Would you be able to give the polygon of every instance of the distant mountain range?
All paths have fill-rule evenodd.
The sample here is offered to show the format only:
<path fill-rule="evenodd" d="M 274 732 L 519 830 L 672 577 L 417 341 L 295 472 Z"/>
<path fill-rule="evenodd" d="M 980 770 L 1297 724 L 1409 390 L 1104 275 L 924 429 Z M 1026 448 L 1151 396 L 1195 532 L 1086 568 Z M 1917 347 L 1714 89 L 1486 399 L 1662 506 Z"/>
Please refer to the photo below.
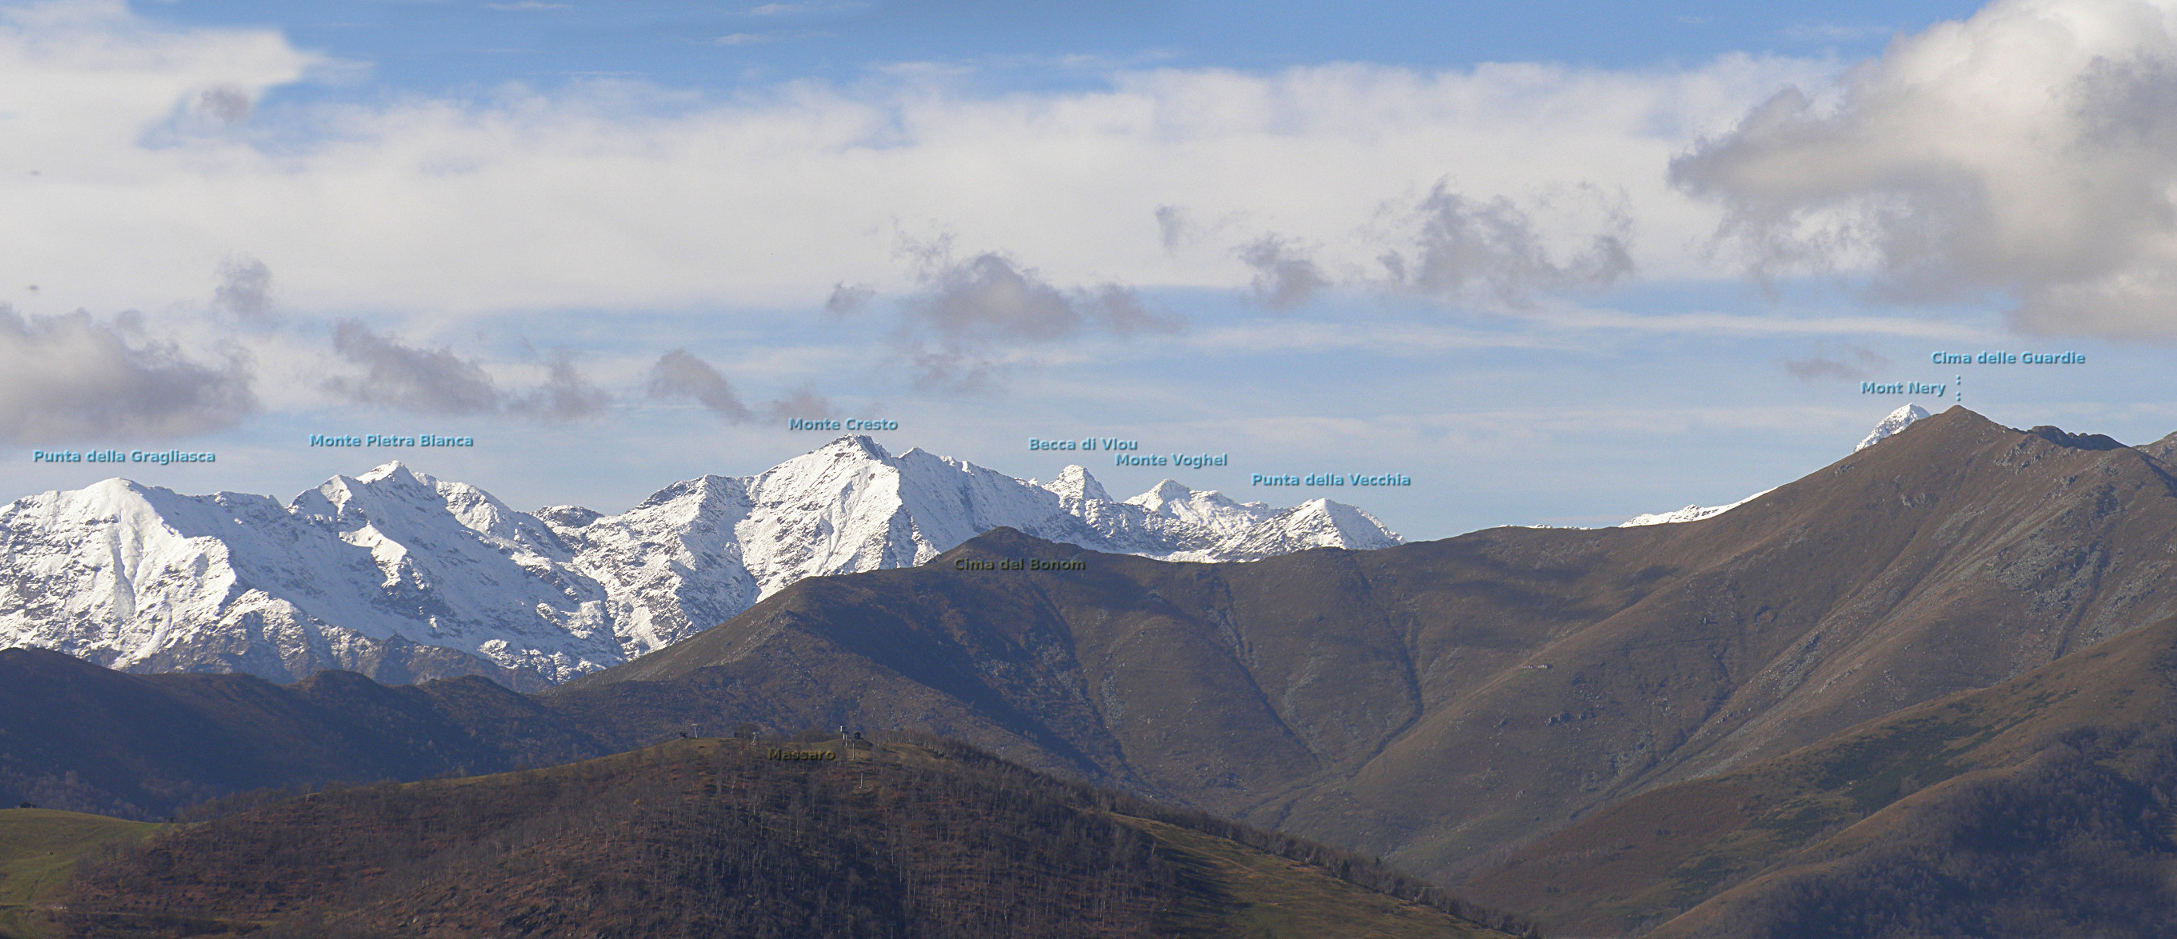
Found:
<path fill-rule="evenodd" d="M 284 505 L 269 497 L 228 493 L 195 497 L 122 479 L 26 497 L 0 508 L 0 645 L 49 648 L 131 671 L 239 671 L 285 681 L 337 667 L 392 681 L 481 673 L 521 687 L 556 682 L 635 658 L 716 625 L 803 577 L 916 565 L 984 531 L 1003 526 L 1090 549 L 1181 560 L 1249 560 L 1312 547 L 1380 548 L 1400 540 L 1362 510 L 1321 499 L 1283 510 L 1165 481 L 1134 499 L 1115 501 L 1083 468 L 1071 467 L 1046 485 L 914 449 L 894 457 L 867 437 L 845 437 L 749 478 L 709 476 L 673 484 L 619 516 L 567 505 L 521 513 L 475 485 L 432 478 L 395 462 L 356 476 L 338 476 Z"/>
<path fill-rule="evenodd" d="M 2177 671 L 2177 435 L 2139 447 L 2044 426 L 2016 431 L 1956 407 L 1724 514 L 1695 523 L 1592 530 L 1501 528 L 1376 551 L 1300 551 L 1249 563 L 1174 564 L 992 529 L 917 567 L 797 580 L 725 623 L 648 656 L 527 696 L 472 678 L 392 688 L 336 672 L 284 687 L 237 675 L 123 675 L 49 652 L 0 652 L 0 798 L 152 816 L 213 793 L 257 785 L 516 768 L 688 735 L 835 727 L 941 733 L 1026 764 L 1381 857 L 1491 905 L 1535 913 L 1551 935 L 2160 935 L 2177 912 L 2172 819 L 2177 819 Z"/>
<path fill-rule="evenodd" d="M 1386 857 L 1429 876 L 1463 877 L 1498 851 L 1645 790 L 1754 764 L 1911 706 L 2001 682 L 2177 612 L 2177 484 L 2159 446 L 2131 449 L 2102 436 L 2004 428 L 1955 408 L 1728 513 L 1697 523 L 1588 530 L 1502 528 L 1371 552 L 1305 552 L 1242 565 L 1170 565 L 1139 558 L 1089 557 L 1086 571 L 965 576 L 939 566 L 803 581 L 727 623 L 661 652 L 576 682 L 555 696 L 609 694 L 621 714 L 663 714 L 690 701 L 779 727 L 834 723 L 932 728 L 1023 759 Z M 962 545 L 949 559 L 1071 555 L 1017 533 L 995 532 Z"/>

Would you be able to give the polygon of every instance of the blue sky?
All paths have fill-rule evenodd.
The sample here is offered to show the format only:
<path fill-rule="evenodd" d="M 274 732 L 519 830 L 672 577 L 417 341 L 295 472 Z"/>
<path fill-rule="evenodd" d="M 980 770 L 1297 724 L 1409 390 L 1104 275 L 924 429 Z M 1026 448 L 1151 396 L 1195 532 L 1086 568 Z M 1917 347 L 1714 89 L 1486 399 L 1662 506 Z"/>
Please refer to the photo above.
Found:
<path fill-rule="evenodd" d="M 378 82 L 434 94 L 511 80 L 550 84 L 570 75 L 612 73 L 703 90 L 800 76 L 840 81 L 905 61 L 1018 66 L 993 79 L 996 87 L 1091 82 L 1095 76 L 1048 68 L 1071 59 L 1261 70 L 1342 61 L 1432 68 L 1531 60 L 1601 68 L 1641 68 L 1700 61 L 1729 53 L 1872 55 L 1895 32 L 1972 14 L 1976 5 L 1956 2 L 1847 3 L 1795 6 L 1581 2 L 1502 3 L 1360 2 L 1331 10 L 1309 3 L 1114 2 L 1101 4 L 990 2 L 789 2 L 737 4 L 650 2 L 372 2 L 345 4 L 179 2 L 139 7 L 139 12 L 166 22 L 234 28 L 276 26 L 302 46 L 378 65 Z"/>
<path fill-rule="evenodd" d="M 2177 133 L 2177 14 L 2163 2 L 1856 3 L 1717 9 L 1678 4 L 771 3 L 81 3 L 0 4 L 0 351 L 0 491 L 83 486 L 112 468 L 33 462 L 32 450 L 177 447 L 218 452 L 216 465 L 128 466 L 126 475 L 184 491 L 294 492 L 394 457 L 528 506 L 572 502 L 615 511 L 680 477 L 752 473 L 826 440 L 786 426 L 791 415 L 895 419 L 879 440 L 1048 479 L 1070 458 L 1026 449 L 1027 437 L 1126 436 L 1153 452 L 1227 453 L 1229 468 L 1175 471 L 1088 464 L 1115 495 L 1144 491 L 1162 477 L 1280 504 L 1319 495 L 1364 506 L 1408 537 L 1441 537 L 1494 524 L 1606 524 L 1640 512 L 1733 500 L 1827 465 L 1898 404 L 1967 405 L 2018 427 L 2049 422 L 2141 443 L 2177 429 L 2177 406 L 2164 391 L 2177 286 Z M 382 430 L 474 436 L 458 451 L 313 449 L 308 435 Z M 1409 489 L 1263 489 L 1250 474 L 1359 471 L 1408 474 Z M 2083 351 L 2081 365 L 1940 367 L 1933 351 Z M 1865 381 L 1945 384 L 1943 397 L 1862 394 Z"/>

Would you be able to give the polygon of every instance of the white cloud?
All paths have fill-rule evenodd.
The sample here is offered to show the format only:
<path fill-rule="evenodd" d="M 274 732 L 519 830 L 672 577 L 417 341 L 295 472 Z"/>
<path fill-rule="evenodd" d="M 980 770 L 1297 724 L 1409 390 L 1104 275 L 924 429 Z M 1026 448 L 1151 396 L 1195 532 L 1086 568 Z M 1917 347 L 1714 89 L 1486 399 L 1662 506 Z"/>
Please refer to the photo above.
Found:
<path fill-rule="evenodd" d="M 808 0 L 808 2 L 772 2 L 749 8 L 746 13 L 751 16 L 793 16 L 850 13 L 866 10 L 870 7 L 869 3 L 850 0 Z"/>
<path fill-rule="evenodd" d="M 1880 293 L 1916 302 L 1969 299 L 1995 293 L 2011 297 L 2013 325 L 2038 332 L 2177 337 L 2177 137 L 2177 4 L 2140 0 L 1999 0 L 1966 21 L 1943 23 L 1892 44 L 1883 56 L 1852 71 L 1832 103 L 1795 90 L 1781 93 L 1748 113 L 1738 126 L 1675 162 L 1672 175 L 1686 191 L 1714 199 L 1729 211 L 1721 237 L 1763 276 L 1830 271 L 1871 278 Z"/>
<path fill-rule="evenodd" d="M 1881 38 L 1895 32 L 1892 28 L 1878 24 L 1850 23 L 1821 20 L 1802 20 L 1782 30 L 1783 37 L 1789 40 L 1803 42 L 1853 42 Z"/>
<path fill-rule="evenodd" d="M 2000 332 L 1952 322 L 1896 316 L 1839 315 L 1787 316 L 1768 315 L 1754 316 L 1724 311 L 1701 311 L 1670 313 L 1637 313 L 1601 308 L 1551 308 L 1537 323 L 1559 329 L 1758 338 L 1888 336 L 1893 338 L 1958 342 L 1996 342 L 2004 336 Z"/>
<path fill-rule="evenodd" d="M 282 310 L 307 319 L 370 311 L 437 318 L 533 309 L 819 306 L 841 282 L 896 295 L 916 286 L 891 258 L 895 231 L 938 229 L 1033 260 L 1051 283 L 1247 288 L 1239 237 L 1166 242 L 1152 223 L 1163 205 L 1236 232 L 1279 231 L 1335 281 L 1348 281 L 1412 237 L 1383 212 L 1422 203 L 1442 180 L 1482 205 L 1503 197 L 1525 208 L 1585 185 L 1623 198 L 1644 277 L 1713 275 L 1700 247 L 1719 210 L 1669 188 L 1667 162 L 1701 133 L 1716 133 L 1785 80 L 1817 81 L 1826 62 L 1730 57 L 1687 71 L 1609 72 L 1520 64 L 1433 73 L 1354 64 L 1263 73 L 1169 69 L 1112 72 L 1107 90 L 982 94 L 940 74 L 887 74 L 860 86 L 794 83 L 723 97 L 602 79 L 548 95 L 513 86 L 464 100 L 369 94 L 339 105 L 266 104 L 268 93 L 328 66 L 272 32 L 159 27 L 110 4 L 36 7 L 0 23 L 0 187 L 11 224 L 0 230 L 0 283 L 41 283 L 44 297 L 96 309 L 153 308 L 207 295 L 222 259 L 249 255 L 278 273 Z M 215 91 L 221 103 L 254 102 L 241 127 L 145 139 Z M 1591 221 L 1535 213 L 1535 238 L 1550 258 L 1576 258 L 1595 233 Z"/>

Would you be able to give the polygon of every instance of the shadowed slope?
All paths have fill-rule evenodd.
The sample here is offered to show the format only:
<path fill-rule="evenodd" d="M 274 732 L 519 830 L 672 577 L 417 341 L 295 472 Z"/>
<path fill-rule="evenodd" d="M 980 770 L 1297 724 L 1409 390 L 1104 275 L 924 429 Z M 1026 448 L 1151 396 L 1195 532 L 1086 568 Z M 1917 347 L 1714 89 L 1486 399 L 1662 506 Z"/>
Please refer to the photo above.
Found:
<path fill-rule="evenodd" d="M 2177 915 L 2177 887 L 2158 874 L 2176 862 L 2177 786 L 2177 620 L 2164 620 L 1994 687 L 1924 704 L 1731 773 L 1660 788 L 1622 801 L 1539 841 L 1466 883 L 1479 899 L 1538 914 L 1554 935 L 1615 935 L 1662 925 L 1657 936 L 1835 935 L 2159 935 Z"/>
<path fill-rule="evenodd" d="M 140 849 L 92 865 L 72 883 L 65 922 L 79 935 L 187 935 L 270 926 L 272 934 L 343 935 L 948 936 L 1313 936 L 1326 924 L 1346 936 L 1504 936 L 1452 912 L 1463 908 L 1432 890 L 1358 858 L 1041 776 L 945 742 L 783 745 L 796 753 L 829 753 L 831 760 L 779 760 L 746 741 L 690 740 L 588 762 L 497 776 L 323 791 L 305 798 L 234 806 L 205 822 L 172 828 Z"/>
<path fill-rule="evenodd" d="M 682 700 L 727 685 L 738 705 L 760 700 L 775 725 L 934 726 L 1032 760 L 1450 873 L 1618 798 L 1776 754 L 1921 701 L 1992 684 L 2177 610 L 2177 497 L 2156 460 L 2103 439 L 2010 430 L 1956 408 L 1730 513 L 1700 523 L 1598 531 L 1503 529 L 1372 552 L 1314 551 L 1242 565 L 1178 565 L 1088 554 L 1001 530 L 913 570 L 805 582 L 694 640 L 547 695 L 557 706 L 584 711 L 620 699 Z M 1084 571 L 977 569 L 974 561 L 1085 559 Z"/>
<path fill-rule="evenodd" d="M 548 764 L 604 752 L 607 748 L 528 698 L 477 677 L 398 687 L 380 685 L 353 673 L 327 672 L 288 687 L 241 675 L 129 675 L 49 651 L 0 649 L 0 799 L 144 818 L 162 816 L 183 805 L 242 789 L 337 780 L 407 779 Z"/>

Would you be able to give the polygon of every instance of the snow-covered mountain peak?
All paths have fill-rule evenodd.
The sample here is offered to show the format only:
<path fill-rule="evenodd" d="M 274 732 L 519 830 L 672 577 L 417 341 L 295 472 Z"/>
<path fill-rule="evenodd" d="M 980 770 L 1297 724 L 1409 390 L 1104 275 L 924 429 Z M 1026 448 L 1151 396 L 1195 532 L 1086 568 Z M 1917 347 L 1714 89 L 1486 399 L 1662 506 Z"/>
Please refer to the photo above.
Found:
<path fill-rule="evenodd" d="M 511 508 L 484 490 L 462 482 L 438 479 L 411 469 L 399 461 L 392 461 L 357 476 L 334 476 L 315 489 L 299 494 L 289 505 L 293 514 L 317 517 L 345 532 L 371 531 L 371 536 L 402 545 L 413 543 L 426 547 L 444 543 L 446 521 L 521 554 L 558 554 L 557 539 L 538 518 Z"/>
<path fill-rule="evenodd" d="M 420 481 L 418 475 L 411 470 L 401 460 L 391 460 L 352 478 L 357 482 L 368 484 L 390 479 L 403 478 Z"/>
<path fill-rule="evenodd" d="M 1263 503 L 1241 503 L 1213 490 L 1196 490 L 1166 478 L 1146 492 L 1126 500 L 1126 504 L 1137 507 L 1153 518 L 1168 520 L 1175 524 L 1207 530 L 1222 538 L 1237 536 L 1271 520 L 1278 513 Z"/>
<path fill-rule="evenodd" d="M 1864 450 L 1897 433 L 1914 423 L 1929 416 L 1930 412 L 1915 404 L 1906 404 L 1892 412 L 1875 425 L 1866 437 L 1855 446 L 1854 452 Z"/>
<path fill-rule="evenodd" d="M 1193 490 L 1169 478 L 1160 481 L 1148 491 L 1126 500 L 1128 503 L 1140 506 L 1152 512 L 1169 515 L 1165 508 L 1169 503 L 1185 501 L 1194 494 Z"/>
<path fill-rule="evenodd" d="M 112 507 L 131 506 L 145 502 L 151 487 L 120 477 L 107 477 L 69 494 L 79 497 L 84 505 L 108 506 Z M 50 491 L 42 496 L 52 498 L 64 495 L 58 491 Z"/>
<path fill-rule="evenodd" d="M 707 474 L 693 479 L 680 481 L 655 492 L 630 512 L 672 504 L 693 502 L 698 504 L 721 498 L 746 500 L 746 485 L 743 479 Z M 552 507 L 538 512 L 540 516 L 548 512 L 564 514 L 580 507 Z M 593 517 L 601 513 L 589 512 Z"/>
<path fill-rule="evenodd" d="M 1318 498 L 1281 511 L 1220 546 L 1219 552 L 1234 558 L 1254 559 L 1319 547 L 1337 547 L 1361 550 L 1388 547 L 1399 543 L 1399 538 L 1366 512 L 1352 506 Z"/>
<path fill-rule="evenodd" d="M 1113 501 L 1103 486 L 1083 466 L 1069 465 L 1061 470 L 1056 478 L 1041 487 L 1059 496 L 1061 501 L 1071 506 L 1087 501 L 1106 502 Z"/>
<path fill-rule="evenodd" d="M 894 461 L 895 457 L 868 435 L 847 435 L 835 439 L 810 454 L 821 454 L 833 458 L 864 459 L 888 463 Z M 908 452 L 920 452 L 918 447 Z"/>
<path fill-rule="evenodd" d="M 391 461 L 354 476 L 335 475 L 311 491 L 297 496 L 297 507 L 309 502 L 310 507 L 334 516 L 370 505 L 388 502 L 439 502 L 434 480 L 415 473 L 399 461 Z"/>
<path fill-rule="evenodd" d="M 897 479 L 897 460 L 870 442 L 868 447 L 860 446 L 851 438 L 842 438 L 818 449 L 787 460 L 749 479 L 748 488 L 751 495 L 759 501 L 806 497 L 815 490 L 856 492 L 885 479 Z"/>
<path fill-rule="evenodd" d="M 0 511 L 0 515 L 11 516 L 43 526 L 52 525 L 63 526 L 85 520 L 139 530 L 172 528 L 163 519 L 179 510 L 189 498 L 159 487 L 145 485 L 125 478 L 108 477 L 78 490 L 66 491 L 53 490 L 20 499 Z"/>
<path fill-rule="evenodd" d="M 1325 526 L 1323 544 L 1364 550 L 1391 546 L 1400 543 L 1397 535 L 1387 530 L 1370 514 L 1354 506 L 1319 498 L 1305 502 L 1291 510 L 1292 518 L 1305 524 Z"/>
<path fill-rule="evenodd" d="M 759 502 L 774 502 L 815 499 L 818 491 L 838 496 L 850 496 L 877 488 L 895 488 L 901 462 L 868 437 L 856 435 L 840 437 L 816 449 L 791 458 L 745 481 L 748 494 Z"/>

